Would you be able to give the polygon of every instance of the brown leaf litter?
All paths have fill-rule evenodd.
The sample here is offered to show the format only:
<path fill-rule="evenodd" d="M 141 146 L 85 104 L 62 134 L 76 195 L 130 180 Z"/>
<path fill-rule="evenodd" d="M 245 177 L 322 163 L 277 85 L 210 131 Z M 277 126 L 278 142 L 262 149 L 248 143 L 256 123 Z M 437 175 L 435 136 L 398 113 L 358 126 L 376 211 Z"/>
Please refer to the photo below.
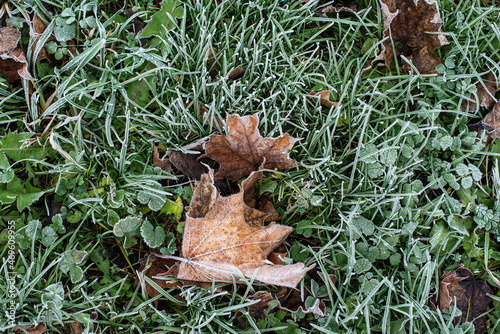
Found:
<path fill-rule="evenodd" d="M 159 167 L 163 170 L 172 172 L 172 165 L 183 174 L 191 178 L 200 180 L 202 174 L 208 173 L 208 166 L 215 168 L 215 162 L 208 158 L 203 157 L 204 153 L 203 144 L 208 141 L 209 137 L 206 137 L 187 145 L 179 149 L 170 149 L 166 158 L 163 159 L 159 157 L 158 149 L 154 146 L 153 153 L 153 160 L 154 166 Z"/>
<path fill-rule="evenodd" d="M 334 102 L 330 100 L 330 95 L 331 91 L 329 90 L 323 90 L 325 91 L 315 92 L 310 92 L 308 95 L 312 98 L 319 98 L 320 103 L 328 108 L 335 107 L 339 104 L 338 102 Z"/>
<path fill-rule="evenodd" d="M 327 14 L 332 13 L 340 13 L 342 12 L 355 13 L 358 11 L 356 6 L 354 2 L 348 0 L 345 4 L 339 3 L 339 1 L 320 0 L 317 5 L 319 8 L 315 10 L 315 14 L 319 16 L 324 18 L 328 17 Z M 304 0 L 306 4 L 312 0 Z"/>
<path fill-rule="evenodd" d="M 12 27 L 8 27 L 0 29 L 0 73 L 10 84 L 20 79 L 35 80 L 28 71 L 28 66 L 24 52 L 18 44 L 21 37 L 20 31 L 16 28 Z"/>
<path fill-rule="evenodd" d="M 457 308 L 461 310 L 462 314 L 454 319 L 454 324 L 456 324 L 473 321 L 475 329 L 474 334 L 481 334 L 487 332 L 487 323 L 488 317 L 480 315 L 489 310 L 489 305 L 493 299 L 487 295 L 493 293 L 486 281 L 475 278 L 471 271 L 464 268 L 460 268 L 454 271 L 445 271 L 441 277 L 439 288 L 439 293 L 436 300 L 431 300 L 431 307 L 435 309 L 437 305 L 441 310 L 448 309 L 455 304 Z"/>
<path fill-rule="evenodd" d="M 476 85 L 476 93 L 471 95 L 470 100 L 464 100 L 461 105 L 461 109 L 472 112 L 477 110 L 478 106 L 491 110 L 495 104 L 495 94 L 498 86 L 496 77 L 493 73 L 489 73 L 483 76 L 482 76 L 480 81 Z"/>
<path fill-rule="evenodd" d="M 213 185 L 213 179 L 210 175 L 202 177 L 202 181 L 198 182 L 193 196 L 193 200 L 187 212 L 182 245 L 181 257 L 154 255 L 157 257 L 179 261 L 169 269 L 165 276 L 172 276 L 183 281 L 194 282 L 230 281 L 234 279 L 238 280 L 242 278 L 253 279 L 266 283 L 289 287 L 295 287 L 307 272 L 315 266 L 306 267 L 301 263 L 290 265 L 275 265 L 267 259 L 274 249 L 281 245 L 291 232 L 293 228 L 273 223 L 265 227 L 262 220 L 259 226 L 250 226 L 245 220 L 245 210 L 244 193 L 243 189 L 238 193 L 224 198 L 218 193 Z"/>
<path fill-rule="evenodd" d="M 470 100 L 463 101 L 461 108 L 468 111 L 476 111 L 478 102 L 480 106 L 485 107 L 491 111 L 485 116 L 483 120 L 477 123 L 467 125 L 470 132 L 471 131 L 477 131 L 479 137 L 482 131 L 486 131 L 488 138 L 487 145 L 493 139 L 500 137 L 500 101 L 495 104 L 495 94 L 498 87 L 497 81 L 495 75 L 491 73 L 482 77 L 480 82 L 476 83 L 476 94 L 471 96 Z M 477 100 L 475 99 L 477 94 Z"/>
<path fill-rule="evenodd" d="M 27 332 L 30 334 L 41 334 L 45 332 L 46 331 L 46 327 L 45 323 L 41 322 L 36 325 L 16 325 L 12 330 L 12 332 L 18 332 L 23 333 Z"/>
<path fill-rule="evenodd" d="M 380 0 L 384 29 L 383 36 L 385 40 L 383 43 L 382 52 L 375 60 L 383 60 L 388 68 L 394 57 L 393 43 L 397 57 L 403 56 L 410 60 L 417 70 L 422 74 L 429 74 L 436 73 L 435 66 L 442 62 L 436 53 L 436 48 L 449 43 L 445 36 L 440 33 L 443 22 L 440 17 L 439 8 L 437 0 Z M 403 61 L 403 68 L 405 73 L 409 73 L 412 67 L 407 63 Z M 439 34 L 432 34 L 436 32 Z"/>
<path fill-rule="evenodd" d="M 226 178 L 235 181 L 245 176 L 256 170 L 260 167 L 267 169 L 279 169 L 292 168 L 296 166 L 295 162 L 288 157 L 289 152 L 293 145 L 298 139 L 292 137 L 287 133 L 277 138 L 263 138 L 260 134 L 258 128 L 259 120 L 257 114 L 250 116 L 229 115 L 226 122 L 228 128 L 228 132 L 227 136 L 217 135 L 212 135 L 207 143 L 203 145 L 206 153 L 201 157 L 207 157 L 216 161 L 221 165 L 215 177 L 218 178 Z"/>

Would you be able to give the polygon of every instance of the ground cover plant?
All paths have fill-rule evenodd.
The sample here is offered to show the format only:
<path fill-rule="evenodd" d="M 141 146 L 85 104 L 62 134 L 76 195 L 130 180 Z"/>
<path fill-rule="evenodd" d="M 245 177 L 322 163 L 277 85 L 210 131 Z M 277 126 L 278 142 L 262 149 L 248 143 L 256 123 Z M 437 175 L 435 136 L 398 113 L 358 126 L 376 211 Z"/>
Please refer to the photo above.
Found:
<path fill-rule="evenodd" d="M 33 333 L 491 333 L 500 331 L 500 226 L 500 174 L 496 94 L 499 73 L 500 9 L 496 1 L 464 0 L 419 1 L 359 0 L 353 2 L 301 1 L 126 0 L 52 1 L 4 1 L 0 8 L 0 232 L 1 257 L 0 330 Z M 224 242 L 241 229 L 249 233 L 280 229 L 279 235 L 229 245 L 238 251 L 226 251 Z M 294 280 L 285 282 L 280 268 L 295 268 Z M 185 274 L 184 266 L 202 276 Z M 199 244 L 205 247 L 201 253 L 191 250 Z M 267 267 L 274 274 L 258 276 Z"/>

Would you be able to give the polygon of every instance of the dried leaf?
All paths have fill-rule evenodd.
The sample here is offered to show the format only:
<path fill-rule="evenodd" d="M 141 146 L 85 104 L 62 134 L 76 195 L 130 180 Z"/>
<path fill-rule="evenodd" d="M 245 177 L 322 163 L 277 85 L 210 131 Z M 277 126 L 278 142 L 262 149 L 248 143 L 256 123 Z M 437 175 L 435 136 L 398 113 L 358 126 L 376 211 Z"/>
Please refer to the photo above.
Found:
<path fill-rule="evenodd" d="M 329 108 L 334 107 L 338 105 L 338 102 L 336 102 L 330 101 L 330 90 L 323 90 L 325 91 L 317 92 L 310 92 L 309 95 L 314 96 L 318 96 L 321 104 Z"/>
<path fill-rule="evenodd" d="M 210 139 L 204 146 L 206 154 L 201 157 L 208 157 L 216 161 L 221 165 L 219 170 L 216 175 L 216 178 L 227 178 L 234 181 L 248 175 L 263 165 L 263 168 L 270 169 L 277 169 L 292 168 L 296 166 L 294 161 L 287 156 L 294 143 L 299 139 L 292 138 L 288 133 L 277 138 L 263 138 L 260 134 L 257 128 L 259 121 L 257 114 L 254 115 L 241 117 L 238 115 L 231 115 L 227 117 L 228 136 L 216 135 L 211 136 Z"/>
<path fill-rule="evenodd" d="M 20 79 L 35 80 L 28 71 L 28 65 L 24 53 L 20 47 L 17 47 L 21 35 L 17 28 L 9 27 L 0 29 L 0 74 L 10 83 Z"/>
<path fill-rule="evenodd" d="M 279 292 L 276 296 L 278 301 L 278 307 L 279 309 L 294 313 L 298 312 L 300 308 L 304 313 L 311 313 L 319 315 L 324 316 L 326 308 L 325 304 L 322 300 L 318 298 L 312 299 L 313 301 L 312 305 L 306 306 L 308 298 L 313 298 L 309 292 L 305 291 L 303 296 L 300 290 L 294 289 L 285 288 Z"/>
<path fill-rule="evenodd" d="M 210 159 L 202 157 L 204 151 L 203 148 L 203 144 L 207 141 L 209 137 L 206 137 L 183 147 L 182 149 L 171 149 L 166 159 L 160 159 L 157 153 L 153 152 L 153 161 L 155 166 L 159 167 L 163 170 L 171 171 L 170 163 L 174 165 L 178 170 L 188 177 L 196 179 L 200 179 L 202 174 L 208 173 L 208 166 L 215 167 L 215 163 Z M 191 153 L 193 152 L 199 152 L 197 153 Z"/>
<path fill-rule="evenodd" d="M 265 291 L 258 291 L 253 295 L 248 297 L 248 299 L 253 300 L 259 300 L 258 302 L 250 306 L 249 310 L 252 317 L 253 318 L 257 320 L 264 318 L 265 314 L 263 312 L 269 308 L 269 302 L 270 302 L 275 299 L 274 298 L 269 292 Z M 273 306 L 271 309 L 274 308 Z"/>
<path fill-rule="evenodd" d="M 159 293 L 156 289 L 143 279 L 143 276 L 147 276 L 149 278 L 157 284 L 162 288 L 177 288 L 181 286 L 181 284 L 175 281 L 164 279 L 154 278 L 162 274 L 166 273 L 176 264 L 175 260 L 162 258 L 150 255 L 141 263 L 141 268 L 137 271 L 137 275 L 135 279 L 135 285 L 142 284 L 148 296 L 152 297 L 156 297 Z"/>
<path fill-rule="evenodd" d="M 340 12 L 356 13 L 357 9 L 356 5 L 352 2 L 349 2 L 345 5 L 341 5 L 334 6 L 330 4 L 326 6 L 324 6 L 316 10 L 315 11 L 316 15 L 326 18 L 328 13 L 342 13 Z M 331 1 L 320 1 L 319 4 L 331 3 Z M 306 4 L 309 1 L 311 0 L 306 0 Z"/>
<path fill-rule="evenodd" d="M 172 171 L 171 166 L 170 160 L 168 158 L 164 159 L 160 159 L 159 156 L 158 149 L 155 145 L 153 148 L 153 162 L 155 167 L 159 167 L 160 168 L 164 171 Z"/>
<path fill-rule="evenodd" d="M 479 102 L 479 106 L 484 107 L 491 109 L 495 105 L 495 101 L 494 97 L 497 89 L 497 81 L 495 76 L 492 72 L 480 78 L 482 80 L 476 84 L 476 94 L 472 94 L 469 100 L 464 100 L 461 105 L 461 109 L 469 111 L 477 111 L 477 102 Z M 477 94 L 477 100 L 475 99 Z"/>
<path fill-rule="evenodd" d="M 442 62 L 436 52 L 436 48 L 449 43 L 444 34 L 432 34 L 432 32 L 441 32 L 442 22 L 439 11 L 437 0 L 380 0 L 384 27 L 384 39 L 382 53 L 375 60 L 385 60 L 385 64 L 388 68 L 394 57 L 394 52 L 391 44 L 394 43 L 397 57 L 402 55 L 409 59 L 421 74 L 425 74 L 436 73 L 435 66 Z M 403 69 L 406 74 L 412 69 L 406 62 L 403 62 Z"/>
<path fill-rule="evenodd" d="M 20 31 L 16 28 L 12 27 L 6 27 L 8 28 L 4 28 L 0 29 L 0 54 L 7 54 L 14 50 L 16 48 L 19 41 L 21 37 Z"/>
<path fill-rule="evenodd" d="M 482 128 L 485 130 L 490 138 L 499 138 L 500 136 L 500 102 L 494 106 L 493 110 L 488 113 L 485 117 L 481 123 Z"/>
<path fill-rule="evenodd" d="M 239 79 L 243 77 L 246 71 L 246 70 L 238 66 L 230 71 L 228 75 L 228 79 L 234 81 Z"/>
<path fill-rule="evenodd" d="M 454 320 L 454 324 L 473 321 L 475 329 L 474 334 L 480 334 L 486 332 L 488 328 L 486 324 L 487 320 L 486 316 L 478 317 L 483 313 L 487 311 L 492 300 L 487 294 L 492 294 L 492 291 L 485 280 L 475 279 L 471 271 L 464 268 L 460 268 L 454 271 L 445 271 L 441 278 L 439 287 L 438 304 L 441 309 L 448 309 L 456 303 L 456 307 L 462 311 L 462 315 Z"/>
<path fill-rule="evenodd" d="M 71 322 L 70 325 L 71 329 L 73 334 L 81 334 L 83 333 L 82 324 L 83 323 L 77 322 Z"/>
<path fill-rule="evenodd" d="M 41 322 L 36 325 L 17 325 L 11 330 L 14 332 L 18 332 L 25 333 L 25 331 L 31 334 L 41 334 L 45 332 L 46 331 L 46 327 L 45 323 Z"/>
<path fill-rule="evenodd" d="M 239 279 L 243 276 L 250 279 L 254 278 L 262 282 L 294 288 L 312 266 L 305 268 L 302 263 L 291 265 L 270 265 L 266 259 L 271 252 L 283 242 L 292 230 L 292 228 L 276 224 L 257 227 L 250 226 L 245 222 L 244 215 L 245 206 L 243 199 L 243 190 L 239 193 L 228 197 L 218 195 L 210 211 L 202 218 L 194 218 L 187 214 L 186 218 L 182 250 L 178 272 L 176 277 L 183 280 L 202 282 L 222 281 L 235 279 Z"/>
<path fill-rule="evenodd" d="M 213 183 L 213 173 L 211 170 L 210 173 L 204 174 L 201 176 L 201 180 L 197 182 L 195 187 L 190 205 L 186 209 L 186 214 L 193 218 L 203 218 L 213 207 L 217 198 L 218 193 Z"/>
<path fill-rule="evenodd" d="M 211 48 L 208 49 L 207 69 L 212 80 L 214 80 L 221 68 L 221 67 L 218 61 L 215 51 Z"/>

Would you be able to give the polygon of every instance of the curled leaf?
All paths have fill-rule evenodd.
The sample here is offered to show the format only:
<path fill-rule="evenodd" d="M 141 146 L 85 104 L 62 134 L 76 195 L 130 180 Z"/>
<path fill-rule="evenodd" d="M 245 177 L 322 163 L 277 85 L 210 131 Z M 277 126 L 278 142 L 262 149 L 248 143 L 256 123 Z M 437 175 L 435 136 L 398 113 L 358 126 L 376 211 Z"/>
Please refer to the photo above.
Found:
<path fill-rule="evenodd" d="M 13 27 L 8 27 L 0 29 L 0 73 L 7 81 L 11 83 L 19 79 L 35 80 L 30 74 L 28 70 L 28 66 L 25 55 L 21 48 L 17 46 L 21 35 L 18 29 Z"/>

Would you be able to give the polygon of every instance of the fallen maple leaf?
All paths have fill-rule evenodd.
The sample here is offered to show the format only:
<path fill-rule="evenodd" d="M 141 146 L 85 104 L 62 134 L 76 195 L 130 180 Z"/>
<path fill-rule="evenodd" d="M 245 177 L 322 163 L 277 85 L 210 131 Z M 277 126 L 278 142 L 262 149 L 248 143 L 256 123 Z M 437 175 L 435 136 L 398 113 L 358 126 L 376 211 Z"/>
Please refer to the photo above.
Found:
<path fill-rule="evenodd" d="M 287 133 L 277 138 L 263 138 L 260 134 L 258 128 L 259 119 L 256 113 L 255 115 L 241 117 L 238 115 L 231 115 L 227 117 L 228 136 L 216 135 L 211 136 L 208 142 L 204 144 L 205 154 L 201 157 L 208 157 L 216 161 L 220 164 L 220 168 L 215 176 L 218 178 L 227 178 L 234 181 L 248 175 L 260 167 L 267 169 L 277 169 L 292 168 L 296 166 L 295 162 L 287 156 L 294 143 L 299 139 L 293 138 Z"/>
<path fill-rule="evenodd" d="M 257 172 L 253 172 L 247 179 L 243 181 L 242 186 L 239 190 L 243 193 L 244 205 L 244 219 L 247 224 L 251 226 L 263 226 L 264 222 L 269 222 L 277 220 L 281 218 L 276 211 L 272 203 L 268 202 L 265 208 L 268 211 L 262 211 L 255 208 L 256 200 L 252 198 L 255 190 L 255 184 L 262 176 L 262 171 Z M 191 218 L 202 218 L 206 216 L 208 212 L 212 209 L 219 194 L 214 184 L 213 172 L 211 169 L 208 174 L 202 174 L 200 181 L 196 183 L 191 202 L 186 211 Z"/>
<path fill-rule="evenodd" d="M 480 334 L 486 332 L 488 328 L 486 327 L 487 317 L 485 316 L 478 317 L 489 309 L 489 305 L 492 300 L 487 294 L 492 294 L 492 291 L 486 282 L 479 279 L 475 279 L 471 271 L 464 268 L 460 268 L 454 271 L 445 271 L 442 276 L 439 286 L 439 291 L 437 303 L 440 309 L 448 309 L 456 303 L 456 307 L 462 311 L 461 317 L 455 317 L 454 324 L 473 321 L 475 329 L 474 334 Z"/>
<path fill-rule="evenodd" d="M 28 65 L 24 53 L 21 48 L 17 46 L 21 35 L 18 29 L 13 27 L 9 27 L 0 29 L 0 72 L 5 79 L 10 83 L 11 83 L 19 79 L 35 80 L 30 74 L 28 70 Z"/>
<path fill-rule="evenodd" d="M 223 197 L 212 189 L 208 189 L 200 198 L 210 198 L 210 208 L 205 215 L 202 209 L 191 205 L 186 217 L 185 227 L 182 248 L 182 257 L 164 256 L 156 255 L 168 259 L 175 259 L 179 261 L 178 270 L 174 277 L 183 280 L 202 282 L 225 281 L 245 277 L 263 282 L 282 286 L 295 287 L 309 269 L 315 266 L 306 267 L 301 263 L 290 265 L 272 265 L 267 259 L 268 255 L 286 239 L 293 229 L 290 227 L 274 224 L 267 226 L 250 226 L 245 221 L 245 204 L 243 198 L 243 191 L 228 197 Z M 204 216 L 199 219 L 192 216 Z"/>
<path fill-rule="evenodd" d="M 393 43 L 396 48 L 396 53 L 397 57 L 402 55 L 409 59 L 419 72 L 423 74 L 436 73 L 435 66 L 442 62 L 436 52 L 436 48 L 449 43 L 445 36 L 441 33 L 442 21 L 440 17 L 437 0 L 380 0 L 384 29 L 384 39 L 382 53 L 374 60 L 384 60 L 388 68 L 394 57 Z M 405 74 L 411 70 L 411 66 L 403 61 L 403 67 Z M 438 34 L 432 34 L 432 32 L 438 32 Z"/>

